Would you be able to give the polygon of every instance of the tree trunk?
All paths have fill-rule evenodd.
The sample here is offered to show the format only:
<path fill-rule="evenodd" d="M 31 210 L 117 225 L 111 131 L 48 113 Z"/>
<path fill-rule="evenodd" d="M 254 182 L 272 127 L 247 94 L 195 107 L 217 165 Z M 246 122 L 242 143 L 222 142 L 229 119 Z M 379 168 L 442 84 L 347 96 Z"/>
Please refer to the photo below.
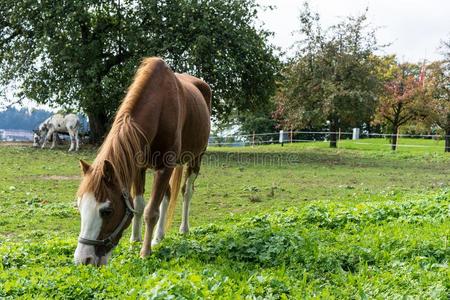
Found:
<path fill-rule="evenodd" d="M 450 128 L 446 128 L 448 129 L 445 132 L 445 152 L 450 152 Z"/>
<path fill-rule="evenodd" d="M 106 134 L 107 130 L 107 125 L 108 121 L 105 114 L 103 113 L 87 113 L 89 120 L 90 134 L 89 138 L 91 143 L 96 144 L 100 144 L 103 140 Z"/>
<path fill-rule="evenodd" d="M 390 141 L 391 139 L 391 149 L 394 151 L 396 151 L 397 147 L 398 131 L 398 127 L 396 126 L 393 127 L 392 135 Z"/>
<path fill-rule="evenodd" d="M 330 134 L 330 148 L 337 148 L 337 129 L 338 131 L 337 121 L 332 119 L 330 122 L 330 128 L 329 126 Z"/>

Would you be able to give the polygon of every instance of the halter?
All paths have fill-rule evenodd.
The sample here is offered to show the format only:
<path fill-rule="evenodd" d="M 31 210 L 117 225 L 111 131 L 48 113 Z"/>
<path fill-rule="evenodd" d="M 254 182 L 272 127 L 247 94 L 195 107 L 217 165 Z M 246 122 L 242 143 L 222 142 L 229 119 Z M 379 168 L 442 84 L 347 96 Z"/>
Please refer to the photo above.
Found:
<path fill-rule="evenodd" d="M 119 233 L 123 228 L 129 217 L 134 215 L 136 212 L 131 205 L 129 200 L 130 196 L 128 192 L 124 190 L 122 193 L 125 205 L 125 214 L 122 220 L 113 232 L 106 238 L 102 240 L 98 240 L 88 239 L 81 237 L 78 238 L 78 242 L 82 244 L 94 246 L 103 246 L 107 248 L 113 248 L 118 244 L 113 242 Z"/>

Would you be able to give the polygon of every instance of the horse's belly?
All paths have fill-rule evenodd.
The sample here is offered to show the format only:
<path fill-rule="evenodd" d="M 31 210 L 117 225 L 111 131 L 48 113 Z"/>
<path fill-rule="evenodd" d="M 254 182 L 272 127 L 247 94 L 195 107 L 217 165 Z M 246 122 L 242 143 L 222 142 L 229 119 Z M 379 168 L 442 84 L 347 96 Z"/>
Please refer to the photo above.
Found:
<path fill-rule="evenodd" d="M 196 156 L 200 154 L 206 149 L 208 142 L 210 131 L 210 118 L 208 109 L 205 103 L 203 110 L 197 107 L 198 111 L 196 112 L 195 117 L 190 118 L 185 125 L 183 129 L 182 138 L 182 142 L 181 147 L 182 153 L 191 153 Z"/>

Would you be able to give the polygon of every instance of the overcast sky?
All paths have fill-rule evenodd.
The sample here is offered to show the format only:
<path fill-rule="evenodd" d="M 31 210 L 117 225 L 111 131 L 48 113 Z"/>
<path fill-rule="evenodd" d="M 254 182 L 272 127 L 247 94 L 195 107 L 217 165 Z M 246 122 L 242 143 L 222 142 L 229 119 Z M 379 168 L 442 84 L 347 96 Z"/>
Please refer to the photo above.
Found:
<path fill-rule="evenodd" d="M 352 15 L 359 15 L 368 7 L 369 22 L 376 27 L 381 27 L 378 32 L 378 38 L 381 43 L 392 43 L 392 46 L 385 49 L 385 53 L 395 53 L 401 61 L 420 62 L 426 60 L 440 59 L 439 48 L 441 40 L 450 38 L 450 0 L 309 0 L 312 10 L 320 14 L 323 25 L 327 26 L 337 23 L 341 17 Z M 298 16 L 304 0 L 257 0 L 259 4 L 277 6 L 273 11 L 260 12 L 260 19 L 265 23 L 264 27 L 275 33 L 272 42 L 286 51 L 292 44 L 294 40 L 291 33 L 299 27 Z"/>

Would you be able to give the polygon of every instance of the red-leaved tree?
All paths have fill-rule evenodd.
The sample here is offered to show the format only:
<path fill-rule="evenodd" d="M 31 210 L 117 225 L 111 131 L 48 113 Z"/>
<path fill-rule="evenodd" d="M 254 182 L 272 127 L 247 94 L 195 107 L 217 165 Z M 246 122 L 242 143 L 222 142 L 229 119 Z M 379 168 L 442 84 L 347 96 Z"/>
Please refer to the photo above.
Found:
<path fill-rule="evenodd" d="M 391 79 L 386 82 L 384 92 L 380 100 L 375 123 L 388 125 L 391 135 L 391 146 L 392 150 L 397 150 L 397 135 L 401 126 L 417 118 L 424 116 L 424 106 L 426 94 L 422 82 L 418 73 L 418 66 L 409 64 L 403 64 L 394 66 Z"/>

